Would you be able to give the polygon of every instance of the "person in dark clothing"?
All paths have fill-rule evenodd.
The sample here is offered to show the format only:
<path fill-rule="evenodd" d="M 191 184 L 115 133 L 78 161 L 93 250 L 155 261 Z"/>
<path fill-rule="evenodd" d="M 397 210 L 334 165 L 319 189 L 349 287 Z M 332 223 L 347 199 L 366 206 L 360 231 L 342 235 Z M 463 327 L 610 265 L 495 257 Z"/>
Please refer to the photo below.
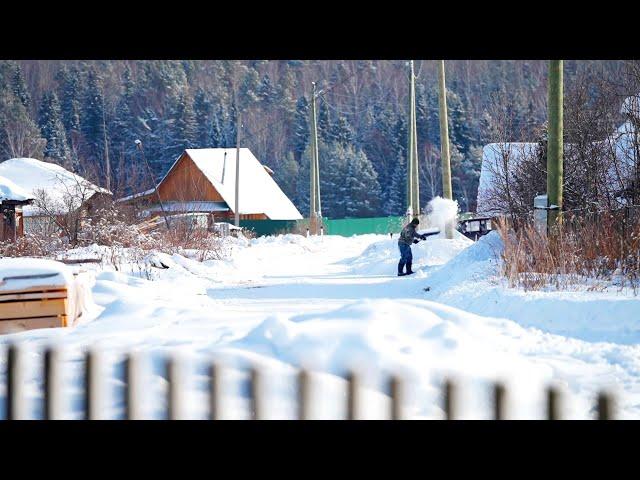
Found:
<path fill-rule="evenodd" d="M 402 229 L 398 242 L 401 258 L 398 267 L 398 276 L 401 276 L 413 274 L 412 267 L 412 258 L 411 243 L 418 243 L 418 239 L 426 240 L 426 235 L 417 234 L 416 228 L 419 223 L 419 218 L 415 218 Z M 406 264 L 406 273 L 404 273 L 404 268 Z"/>

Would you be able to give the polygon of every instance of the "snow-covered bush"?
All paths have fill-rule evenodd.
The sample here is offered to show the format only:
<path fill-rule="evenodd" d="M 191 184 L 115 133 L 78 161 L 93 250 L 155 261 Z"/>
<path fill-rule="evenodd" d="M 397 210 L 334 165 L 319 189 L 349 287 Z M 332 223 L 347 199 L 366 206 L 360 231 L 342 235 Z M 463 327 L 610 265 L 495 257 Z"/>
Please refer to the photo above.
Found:
<path fill-rule="evenodd" d="M 0 242 L 0 257 L 18 257 L 22 256 L 37 257 L 52 257 L 68 248 L 68 244 L 62 238 L 58 237 L 45 236 L 29 233 L 19 237 L 15 241 L 11 240 Z"/>
<path fill-rule="evenodd" d="M 119 271 L 126 265 L 137 268 L 141 276 L 151 278 L 151 267 L 148 258 L 150 253 L 157 252 L 172 254 L 179 254 L 198 261 L 215 260 L 228 258 L 232 244 L 228 239 L 186 222 L 171 222 L 168 230 L 162 222 L 159 228 L 150 231 L 140 226 L 134 217 L 129 216 L 126 210 L 119 209 L 116 204 L 108 204 L 84 217 L 76 231 L 75 240 L 72 244 L 67 235 L 53 235 L 43 230 L 20 237 L 15 242 L 11 241 L 0 243 L 0 256 L 24 256 L 58 258 L 66 256 L 66 252 L 73 248 L 82 251 L 89 249 L 84 255 L 92 258 L 99 257 L 102 264 L 110 266 Z"/>

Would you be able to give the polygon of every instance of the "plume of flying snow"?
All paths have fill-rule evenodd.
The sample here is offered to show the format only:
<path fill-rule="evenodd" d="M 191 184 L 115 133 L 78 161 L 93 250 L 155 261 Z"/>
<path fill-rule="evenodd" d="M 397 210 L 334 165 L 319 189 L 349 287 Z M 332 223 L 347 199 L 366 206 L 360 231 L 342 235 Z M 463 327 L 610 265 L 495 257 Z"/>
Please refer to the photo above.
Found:
<path fill-rule="evenodd" d="M 446 224 L 450 222 L 455 225 L 459 209 L 457 201 L 443 198 L 439 196 L 437 196 L 430 200 L 425 208 L 425 212 L 427 216 L 429 227 L 437 227 L 441 233 L 445 231 Z"/>

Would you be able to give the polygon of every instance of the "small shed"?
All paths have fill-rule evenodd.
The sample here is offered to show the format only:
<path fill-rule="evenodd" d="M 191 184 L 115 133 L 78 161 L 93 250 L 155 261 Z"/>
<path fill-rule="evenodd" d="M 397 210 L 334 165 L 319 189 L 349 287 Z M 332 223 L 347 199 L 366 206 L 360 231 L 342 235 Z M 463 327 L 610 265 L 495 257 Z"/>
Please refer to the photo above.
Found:
<path fill-rule="evenodd" d="M 26 191 L 5 177 L 0 176 L 0 217 L 1 221 L 0 230 L 0 241 L 15 240 L 19 236 L 24 235 L 23 207 L 32 203 L 33 197 Z"/>

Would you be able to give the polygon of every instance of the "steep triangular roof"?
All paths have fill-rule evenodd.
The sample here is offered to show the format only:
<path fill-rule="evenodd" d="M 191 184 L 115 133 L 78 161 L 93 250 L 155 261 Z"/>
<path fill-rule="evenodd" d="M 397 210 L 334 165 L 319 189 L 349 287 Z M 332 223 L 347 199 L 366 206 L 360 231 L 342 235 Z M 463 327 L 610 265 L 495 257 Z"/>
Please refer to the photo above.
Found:
<path fill-rule="evenodd" d="M 287 220 L 302 219 L 302 215 L 248 148 L 240 148 L 240 181 L 239 214 L 257 214 L 264 213 L 270 220 Z M 203 149 L 187 149 L 177 160 L 161 181 L 160 185 L 177 164 L 184 154 L 188 155 L 196 166 L 219 193 L 230 208 L 234 210 L 235 202 L 236 148 L 205 148 Z"/>

